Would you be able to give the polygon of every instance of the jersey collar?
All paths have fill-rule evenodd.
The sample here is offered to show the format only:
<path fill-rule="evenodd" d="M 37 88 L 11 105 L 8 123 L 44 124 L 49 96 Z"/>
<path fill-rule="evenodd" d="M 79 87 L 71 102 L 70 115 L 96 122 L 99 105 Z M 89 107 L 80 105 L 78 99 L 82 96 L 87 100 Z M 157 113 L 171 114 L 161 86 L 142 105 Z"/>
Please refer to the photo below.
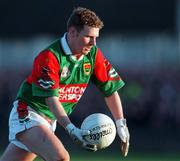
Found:
<path fill-rule="evenodd" d="M 67 42 L 66 36 L 67 38 L 67 33 L 64 33 L 63 37 L 60 39 L 61 44 L 64 52 L 66 53 L 64 54 L 71 56 L 71 59 L 75 61 L 81 61 L 83 59 L 84 55 L 81 55 L 79 59 L 77 60 L 76 56 L 73 55 L 71 51 Z"/>
<path fill-rule="evenodd" d="M 65 33 L 61 39 L 60 39 L 62 47 L 66 55 L 72 55 L 72 53 L 70 49 L 66 39 L 67 33 Z"/>

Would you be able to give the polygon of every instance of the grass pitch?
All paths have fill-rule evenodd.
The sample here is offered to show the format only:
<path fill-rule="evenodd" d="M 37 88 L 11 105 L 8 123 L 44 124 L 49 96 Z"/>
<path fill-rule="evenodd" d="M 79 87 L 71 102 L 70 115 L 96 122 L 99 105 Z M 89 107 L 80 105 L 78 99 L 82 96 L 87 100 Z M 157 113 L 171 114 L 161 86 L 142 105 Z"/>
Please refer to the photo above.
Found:
<path fill-rule="evenodd" d="M 122 157 L 120 153 L 108 152 L 109 153 L 105 152 L 80 152 L 76 153 L 72 152 L 71 154 L 70 152 L 71 160 L 72 161 L 180 161 L 180 154 L 150 154 L 152 153 L 142 154 L 138 153 L 134 154 L 130 154 L 126 157 Z M 35 161 L 42 161 L 42 160 L 37 158 Z"/>
<path fill-rule="evenodd" d="M 89 152 L 80 148 L 77 148 L 74 152 L 74 150 L 71 151 L 70 149 L 69 153 L 71 158 L 71 161 L 180 161 L 180 152 L 179 154 L 176 150 L 176 153 L 162 152 L 156 152 L 156 153 L 148 151 L 144 152 L 139 152 L 141 151 L 136 152 L 132 152 L 131 149 L 127 157 L 122 157 L 121 153 L 115 149 L 108 148 L 103 150 L 100 150 L 96 152 Z M 43 161 L 42 159 L 38 158 L 36 158 L 35 161 Z M 0 157 L 3 151 L 4 150 L 0 150 Z"/>

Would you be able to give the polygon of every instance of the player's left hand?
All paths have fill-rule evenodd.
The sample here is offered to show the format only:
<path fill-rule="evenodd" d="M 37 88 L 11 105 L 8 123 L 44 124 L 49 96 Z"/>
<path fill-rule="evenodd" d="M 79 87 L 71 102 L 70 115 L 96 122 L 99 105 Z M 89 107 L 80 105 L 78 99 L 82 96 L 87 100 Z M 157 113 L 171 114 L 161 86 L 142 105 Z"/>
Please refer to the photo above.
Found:
<path fill-rule="evenodd" d="M 89 151 L 97 151 L 97 146 L 93 144 L 91 144 L 84 139 L 87 135 L 90 135 L 90 131 L 88 130 L 83 130 L 78 128 L 74 126 L 75 125 L 71 123 L 66 126 L 66 131 L 67 129 L 68 133 L 74 142 L 80 145 L 85 149 Z"/>
<path fill-rule="evenodd" d="M 126 123 L 126 119 L 118 119 L 120 120 L 116 120 L 117 132 L 121 140 L 121 151 L 123 156 L 126 157 L 128 153 L 129 149 L 129 145 L 130 137 L 129 131 Z"/>

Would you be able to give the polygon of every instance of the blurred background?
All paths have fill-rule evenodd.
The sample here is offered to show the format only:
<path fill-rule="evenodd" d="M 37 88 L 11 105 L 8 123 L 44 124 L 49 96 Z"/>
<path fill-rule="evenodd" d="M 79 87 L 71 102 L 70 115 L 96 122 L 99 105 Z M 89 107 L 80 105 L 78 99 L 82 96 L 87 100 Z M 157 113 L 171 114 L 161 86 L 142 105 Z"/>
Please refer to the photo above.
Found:
<path fill-rule="evenodd" d="M 125 116 L 128 121 L 129 130 L 131 134 L 131 142 L 130 155 L 137 153 L 160 153 L 164 154 L 171 153 L 177 153 L 180 151 L 179 136 L 180 132 L 179 128 L 180 124 L 180 89 L 179 85 L 180 77 L 180 0 L 113 0 L 109 1 L 99 0 L 95 1 L 85 0 L 38 0 L 26 1 L 20 0 L 16 1 L 0 0 L 0 125 L 1 129 L 0 136 L 0 150 L 3 151 L 8 143 L 8 119 L 12 104 L 20 84 L 23 80 L 31 71 L 33 60 L 38 53 L 50 43 L 61 36 L 66 30 L 66 22 L 74 7 L 81 6 L 89 8 L 95 11 L 104 22 L 105 26 L 102 30 L 97 43 L 104 53 L 104 54 L 120 74 L 126 85 L 123 89 L 119 90 L 122 100 Z M 70 117 L 76 125 L 80 125 L 83 119 L 90 114 L 96 112 L 101 112 L 111 116 L 105 104 L 102 96 L 93 84 L 90 85 L 74 112 Z M 62 128 L 58 126 L 57 133 L 69 151 L 83 151 L 73 144 Z M 104 151 L 119 152 L 118 137 L 111 146 Z"/>

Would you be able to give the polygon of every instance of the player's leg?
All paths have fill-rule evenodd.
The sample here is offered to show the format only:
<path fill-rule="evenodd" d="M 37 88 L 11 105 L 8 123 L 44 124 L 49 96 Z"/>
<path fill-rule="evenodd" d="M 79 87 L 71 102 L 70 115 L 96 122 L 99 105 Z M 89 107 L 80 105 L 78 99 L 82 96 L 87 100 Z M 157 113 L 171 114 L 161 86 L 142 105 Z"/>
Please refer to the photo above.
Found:
<path fill-rule="evenodd" d="M 33 153 L 28 152 L 22 149 L 21 149 L 13 144 L 11 142 L 8 146 L 0 159 L 0 161 L 33 161 L 36 157 L 37 156 Z"/>
<path fill-rule="evenodd" d="M 69 161 L 69 155 L 68 153 L 61 142 L 53 132 L 47 127 L 43 125 L 39 125 L 41 126 L 36 126 L 26 130 L 16 135 L 18 140 L 22 143 L 31 151 L 38 155 L 42 158 L 47 161 Z"/>

